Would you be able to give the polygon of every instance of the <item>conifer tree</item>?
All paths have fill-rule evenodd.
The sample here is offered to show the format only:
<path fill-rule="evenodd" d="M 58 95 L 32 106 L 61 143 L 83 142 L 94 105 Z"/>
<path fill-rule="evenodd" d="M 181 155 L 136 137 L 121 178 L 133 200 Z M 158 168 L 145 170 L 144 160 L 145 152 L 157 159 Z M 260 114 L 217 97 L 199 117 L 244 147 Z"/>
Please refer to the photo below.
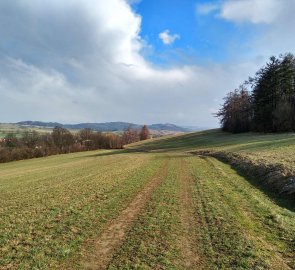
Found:
<path fill-rule="evenodd" d="M 295 57 L 291 53 L 282 55 L 278 58 L 272 56 L 268 62 L 251 78 L 246 82 L 252 87 L 252 94 L 248 93 L 246 89 L 242 89 L 243 87 L 228 94 L 222 107 L 216 115 L 220 118 L 223 130 L 234 132 L 242 132 L 250 129 L 255 131 L 270 132 L 295 131 Z"/>

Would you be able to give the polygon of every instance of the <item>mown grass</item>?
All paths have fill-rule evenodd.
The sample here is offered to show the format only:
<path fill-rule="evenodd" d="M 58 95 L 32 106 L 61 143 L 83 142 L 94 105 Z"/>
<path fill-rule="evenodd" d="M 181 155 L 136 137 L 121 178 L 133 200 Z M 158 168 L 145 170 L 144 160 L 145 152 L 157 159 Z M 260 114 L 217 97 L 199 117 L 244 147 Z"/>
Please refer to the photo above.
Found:
<path fill-rule="evenodd" d="M 295 247 L 294 243 L 295 235 L 295 213 L 277 205 L 270 200 L 265 194 L 254 187 L 245 179 L 238 174 L 228 166 L 212 158 L 190 158 L 193 173 L 195 180 L 194 198 L 196 211 L 199 218 L 199 225 L 197 228 L 202 251 L 212 269 L 295 269 Z"/>
<path fill-rule="evenodd" d="M 157 139 L 153 139 L 143 142 L 135 143 L 128 146 L 129 149 L 135 149 L 165 151 L 174 151 L 181 150 L 181 151 L 197 149 L 209 149 L 213 148 L 225 150 L 230 150 L 241 151 L 246 150 L 257 151 L 275 149 L 292 145 L 294 148 L 295 138 L 295 134 L 293 133 L 272 134 L 256 133 L 245 133 L 235 134 L 224 132 L 218 129 L 203 131 L 182 135 L 170 136 Z"/>
<path fill-rule="evenodd" d="M 0 269 L 59 269 L 59 264 L 65 260 L 71 259 L 71 264 L 75 263 L 74 256 L 79 257 L 79 250 L 84 241 L 99 234 L 104 224 L 115 216 L 126 206 L 160 166 L 163 161 L 160 157 L 145 155 L 112 155 L 100 156 L 101 152 L 87 152 L 11 163 L 0 165 L 0 201 L 1 209 L 0 238 Z"/>
<path fill-rule="evenodd" d="M 129 146 L 128 149 L 133 150 L 160 152 L 176 152 L 209 150 L 226 152 L 237 153 L 251 160 L 256 163 L 276 164 L 285 168 L 290 172 L 295 173 L 295 160 L 294 156 L 295 152 L 295 134 L 293 133 L 272 134 L 252 133 L 248 133 L 234 134 L 223 132 L 219 130 L 209 130 L 200 132 L 186 134 L 159 139 L 151 140 L 145 143 L 136 143 Z"/>

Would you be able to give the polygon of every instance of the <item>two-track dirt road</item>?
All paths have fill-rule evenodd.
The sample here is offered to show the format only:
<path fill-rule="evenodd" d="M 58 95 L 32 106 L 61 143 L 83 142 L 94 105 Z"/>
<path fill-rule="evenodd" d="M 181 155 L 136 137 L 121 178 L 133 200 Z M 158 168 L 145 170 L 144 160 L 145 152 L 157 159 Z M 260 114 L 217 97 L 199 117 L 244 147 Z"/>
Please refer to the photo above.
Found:
<path fill-rule="evenodd" d="M 172 155 L 167 154 L 165 163 L 126 207 L 119 216 L 108 223 L 102 233 L 94 242 L 91 253 L 82 260 L 80 266 L 86 269 L 275 269 L 295 269 L 294 224 L 294 212 L 277 204 L 261 191 L 250 184 L 248 180 L 238 174 L 228 166 L 212 158 L 203 158 L 180 154 Z"/>

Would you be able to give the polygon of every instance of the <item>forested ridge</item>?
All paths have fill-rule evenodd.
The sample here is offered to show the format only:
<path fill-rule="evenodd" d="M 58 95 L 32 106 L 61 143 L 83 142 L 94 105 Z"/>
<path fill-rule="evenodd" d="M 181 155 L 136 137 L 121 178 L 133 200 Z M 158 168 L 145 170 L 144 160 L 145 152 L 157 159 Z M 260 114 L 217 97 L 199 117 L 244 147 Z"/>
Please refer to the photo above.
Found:
<path fill-rule="evenodd" d="M 266 64 L 256 72 L 255 76 L 248 79 L 238 88 L 228 93 L 224 99 L 224 103 L 219 111 L 216 115 L 220 120 L 223 130 L 233 132 L 245 132 L 249 131 L 268 132 L 286 132 L 295 131 L 295 58 L 293 54 L 289 53 L 278 57 L 272 56 Z"/>

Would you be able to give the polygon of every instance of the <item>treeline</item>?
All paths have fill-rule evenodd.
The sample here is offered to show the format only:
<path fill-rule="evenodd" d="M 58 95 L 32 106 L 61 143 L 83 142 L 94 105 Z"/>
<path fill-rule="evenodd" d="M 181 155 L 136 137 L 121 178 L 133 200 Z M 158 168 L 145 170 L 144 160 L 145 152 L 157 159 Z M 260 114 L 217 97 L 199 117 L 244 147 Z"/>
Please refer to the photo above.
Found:
<path fill-rule="evenodd" d="M 295 131 L 295 60 L 294 55 L 289 53 L 278 58 L 273 56 L 255 75 L 254 77 L 250 77 L 246 82 L 237 89 L 232 92 L 228 93 L 224 99 L 225 101 L 222 107 L 216 115 L 220 119 L 223 130 L 236 133 L 241 132 L 253 131 L 264 132 L 288 132 Z"/>
<path fill-rule="evenodd" d="M 23 132 L 17 136 L 13 133 L 9 133 L 2 139 L 0 139 L 0 163 L 33 158 L 43 157 L 52 155 L 85 151 L 103 149 L 122 149 L 124 145 L 142 140 L 146 140 L 150 137 L 150 133 L 146 125 L 140 131 L 129 128 L 121 135 L 110 133 L 105 133 L 93 131 L 89 129 L 84 129 L 75 134 L 64 128 L 60 127 L 55 127 L 51 133 L 45 134 L 41 134 L 35 131 L 30 131 L 28 130 Z"/>

